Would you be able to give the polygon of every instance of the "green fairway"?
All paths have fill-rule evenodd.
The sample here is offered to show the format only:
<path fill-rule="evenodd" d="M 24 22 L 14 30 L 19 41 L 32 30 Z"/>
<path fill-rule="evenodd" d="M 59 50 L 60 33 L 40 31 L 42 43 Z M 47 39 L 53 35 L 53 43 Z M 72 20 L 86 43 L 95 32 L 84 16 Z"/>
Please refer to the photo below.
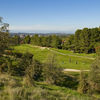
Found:
<path fill-rule="evenodd" d="M 41 62 L 45 62 L 46 59 L 49 53 L 53 53 L 53 52 L 57 55 L 58 63 L 62 66 L 60 67 L 74 69 L 79 69 L 84 70 L 89 69 L 91 64 L 94 60 L 95 59 L 90 59 L 96 55 L 94 54 L 83 54 L 73 53 L 70 51 L 64 50 L 60 50 L 53 48 L 48 48 L 50 49 L 46 48 L 38 47 L 30 45 L 24 44 L 21 45 L 12 47 L 14 48 L 14 51 L 21 52 L 21 53 L 25 53 L 27 51 L 33 54 L 35 59 L 39 60 Z M 67 54 L 72 54 L 70 55 L 65 55 Z M 73 56 L 74 55 L 76 56 Z M 86 58 L 87 57 L 89 58 Z"/>
<path fill-rule="evenodd" d="M 74 55 L 77 56 L 81 56 L 91 58 L 95 58 L 96 57 L 96 53 L 87 54 L 83 53 L 75 53 L 72 51 L 65 50 L 59 49 L 51 48 L 51 50 L 61 53 Z"/>

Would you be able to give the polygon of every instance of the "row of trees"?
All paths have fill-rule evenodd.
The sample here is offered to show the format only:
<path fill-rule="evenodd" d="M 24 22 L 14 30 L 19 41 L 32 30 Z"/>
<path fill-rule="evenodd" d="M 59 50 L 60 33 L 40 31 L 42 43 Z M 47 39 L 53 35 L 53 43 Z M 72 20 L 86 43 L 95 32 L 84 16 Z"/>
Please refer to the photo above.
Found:
<path fill-rule="evenodd" d="M 41 36 L 39 37 L 37 34 L 32 37 L 31 38 L 28 34 L 24 39 L 24 43 L 26 43 L 36 45 L 50 47 L 64 49 L 69 50 L 73 50 L 74 52 L 83 53 L 94 53 L 95 51 L 96 46 L 100 43 L 100 29 L 98 28 L 91 28 L 93 29 L 84 28 L 83 30 L 79 29 L 75 32 L 76 33 L 71 35 L 68 37 L 64 37 L 66 38 L 62 39 L 58 36 L 54 35 L 50 36 L 45 36 L 47 37 Z"/>
<path fill-rule="evenodd" d="M 31 37 L 28 35 L 24 37 L 24 43 L 36 45 L 41 46 L 51 47 L 56 48 L 61 48 L 62 40 L 56 35 L 51 35 L 53 36 L 49 35 L 51 36 L 46 36 L 46 37 L 42 35 L 43 36 L 39 36 L 36 34 L 32 37 Z"/>
<path fill-rule="evenodd" d="M 38 36 L 36 33 L 35 35 L 31 37 L 28 35 L 23 38 L 25 39 L 22 39 L 18 36 L 17 35 L 12 37 L 11 40 L 14 45 L 16 44 L 20 44 L 22 40 L 23 42 L 23 43 L 35 45 L 47 47 L 60 48 L 58 49 L 73 50 L 74 52 L 81 53 L 93 53 L 95 52 L 95 48 L 100 44 L 100 29 L 98 28 L 93 28 L 91 29 L 85 28 L 82 30 L 79 29 L 75 32 L 76 33 L 64 38 L 60 38 L 60 37 L 56 35 L 45 36 L 41 35 L 43 36 Z"/>
<path fill-rule="evenodd" d="M 99 45 L 100 41 L 100 29 L 98 28 L 93 28 L 91 29 L 85 28 L 82 30 L 78 29 L 75 33 L 75 35 L 73 35 L 69 36 L 69 37 L 65 45 L 64 44 L 66 50 L 67 49 L 74 50 L 74 52 L 83 53 L 83 52 L 86 53 L 91 53 L 95 52 L 95 49 L 98 43 Z"/>

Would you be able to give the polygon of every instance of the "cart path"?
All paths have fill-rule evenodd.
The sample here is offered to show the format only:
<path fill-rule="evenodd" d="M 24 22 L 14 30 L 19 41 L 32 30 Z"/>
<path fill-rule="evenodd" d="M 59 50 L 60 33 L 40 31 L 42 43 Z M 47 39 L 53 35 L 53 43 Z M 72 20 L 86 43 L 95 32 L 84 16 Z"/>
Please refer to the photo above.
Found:
<path fill-rule="evenodd" d="M 62 54 L 60 55 L 65 55 L 77 57 L 85 58 L 89 59 L 93 59 L 94 60 L 96 58 L 88 57 L 80 56 L 68 54 L 62 53 L 49 49 L 51 48 L 46 48 L 49 50 L 55 53 Z"/>
<path fill-rule="evenodd" d="M 49 49 L 51 48 L 38 46 L 27 44 L 32 47 L 37 47 L 41 49 L 47 49 L 52 52 L 57 53 L 63 55 L 71 56 L 83 58 L 92 59 L 94 60 L 96 58 L 88 57 L 80 56 L 69 54 L 61 53 L 57 51 L 56 51 Z"/>
<path fill-rule="evenodd" d="M 63 69 L 64 72 L 77 72 L 86 71 L 90 71 L 88 70 L 83 70 L 71 69 Z"/>

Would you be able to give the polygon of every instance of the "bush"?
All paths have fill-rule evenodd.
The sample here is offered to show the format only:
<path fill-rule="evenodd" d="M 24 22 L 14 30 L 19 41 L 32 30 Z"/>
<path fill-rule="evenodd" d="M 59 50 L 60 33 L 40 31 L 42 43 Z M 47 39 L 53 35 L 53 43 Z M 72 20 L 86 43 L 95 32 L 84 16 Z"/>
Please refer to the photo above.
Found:
<path fill-rule="evenodd" d="M 43 71 L 43 75 L 46 82 L 50 84 L 62 85 L 61 84 L 63 80 L 64 82 L 64 79 L 62 69 L 63 68 L 59 67 L 59 65 L 56 60 L 56 56 L 53 54 L 49 54 L 47 59 L 44 65 Z"/>
<path fill-rule="evenodd" d="M 23 54 L 22 53 L 14 52 L 13 51 L 13 55 L 19 58 L 21 58 Z"/>
<path fill-rule="evenodd" d="M 5 53 L 7 55 L 13 55 L 13 52 L 10 50 L 5 50 L 4 54 Z"/>

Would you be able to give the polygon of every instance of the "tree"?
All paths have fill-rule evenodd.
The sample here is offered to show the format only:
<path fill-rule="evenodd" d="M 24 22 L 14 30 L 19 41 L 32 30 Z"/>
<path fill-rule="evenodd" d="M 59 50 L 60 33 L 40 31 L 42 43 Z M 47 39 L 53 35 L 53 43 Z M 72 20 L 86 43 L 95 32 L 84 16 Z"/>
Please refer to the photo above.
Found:
<path fill-rule="evenodd" d="M 100 43 L 95 49 L 97 56 L 100 56 L 100 45 L 99 47 Z"/>
<path fill-rule="evenodd" d="M 27 66 L 27 67 L 25 71 L 25 75 L 23 79 L 23 82 L 26 86 L 26 83 L 29 87 L 30 86 L 34 85 L 34 76 L 35 72 L 34 71 L 34 67 L 31 65 Z"/>
<path fill-rule="evenodd" d="M 0 32 L 0 53 L 4 53 L 4 51 L 7 47 L 8 49 L 8 47 L 10 44 L 10 38 L 9 33 L 6 33 Z"/>
<path fill-rule="evenodd" d="M 22 56 L 19 60 L 17 65 L 15 66 L 14 70 L 17 76 L 18 75 L 24 75 L 25 74 L 25 70 L 26 70 L 28 66 L 30 66 L 32 62 L 33 56 L 31 53 L 27 52 L 26 53 L 22 55 Z"/>
<path fill-rule="evenodd" d="M 90 72 L 89 73 L 89 77 L 88 77 L 90 89 L 89 92 L 90 93 L 92 94 L 96 92 L 100 92 L 100 56 L 98 57 L 97 57 L 95 61 L 91 66 Z"/>
<path fill-rule="evenodd" d="M 54 35 L 52 35 L 52 41 L 51 46 L 55 48 L 61 48 L 61 45 L 62 41 L 58 36 Z"/>
<path fill-rule="evenodd" d="M 32 63 L 28 66 L 27 67 L 25 71 L 25 76 L 23 80 L 24 80 L 24 84 L 33 85 L 34 85 L 34 81 L 38 81 L 42 75 L 42 64 L 38 61 L 33 59 Z"/>
<path fill-rule="evenodd" d="M 20 44 L 20 40 L 21 40 L 19 36 L 17 35 L 16 35 L 12 37 L 11 36 L 10 41 L 11 45 L 16 45 Z"/>
<path fill-rule="evenodd" d="M 81 51 L 82 52 L 88 53 L 89 51 L 90 39 L 90 32 L 88 28 L 84 28 L 81 33 L 80 35 L 81 41 L 80 40 L 81 44 L 81 49 L 80 47 Z"/>
<path fill-rule="evenodd" d="M 0 17 L 0 53 L 3 53 L 5 49 L 9 46 L 10 42 L 9 39 L 10 41 L 10 37 L 8 32 L 8 28 L 9 24 L 5 23 L 2 22 L 2 17 Z"/>
<path fill-rule="evenodd" d="M 33 61 L 31 65 L 34 69 L 34 78 L 33 76 L 34 80 L 39 80 L 42 75 L 43 66 L 42 65 L 38 60 L 33 59 Z"/>
<path fill-rule="evenodd" d="M 30 36 L 28 35 L 24 37 L 24 43 L 29 44 L 30 44 Z"/>
<path fill-rule="evenodd" d="M 40 46 L 44 46 L 49 47 L 51 46 L 52 37 L 50 36 L 46 36 L 45 38 L 43 34 L 41 37 L 40 35 Z"/>
<path fill-rule="evenodd" d="M 94 62 L 92 63 L 91 67 L 88 78 L 89 82 L 90 89 L 89 92 L 90 93 L 92 94 L 96 92 L 100 92 L 100 46 L 97 46 L 96 51 L 97 56 Z"/>
<path fill-rule="evenodd" d="M 74 44 L 74 35 L 70 35 L 66 45 L 69 50 L 74 50 L 75 45 Z"/>
<path fill-rule="evenodd" d="M 75 33 L 75 52 L 80 52 L 80 45 L 81 47 L 80 42 L 81 42 L 80 35 L 82 31 L 83 30 L 79 30 L 79 28 Z"/>
<path fill-rule="evenodd" d="M 83 71 L 80 72 L 79 81 L 78 92 L 84 94 L 82 93 L 87 93 L 88 89 L 88 85 L 86 76 Z"/>
<path fill-rule="evenodd" d="M 42 46 L 46 46 L 46 40 L 43 34 L 40 38 L 40 45 Z"/>
<path fill-rule="evenodd" d="M 43 75 L 45 79 L 46 82 L 50 84 L 54 84 L 58 85 L 62 82 L 63 78 L 62 68 L 60 67 L 59 66 L 56 60 L 56 56 L 53 54 L 49 54 L 47 59 L 44 65 L 43 71 Z"/>
<path fill-rule="evenodd" d="M 36 34 L 32 37 L 31 38 L 31 44 L 36 45 L 40 45 L 40 39 L 38 35 Z"/>
<path fill-rule="evenodd" d="M 4 32 L 8 32 L 9 30 L 8 31 L 9 24 L 7 23 L 3 23 L 2 20 L 4 18 L 0 17 L 0 31 Z"/>
<path fill-rule="evenodd" d="M 82 52 L 87 53 L 91 53 L 95 52 L 95 45 L 98 43 L 100 43 L 100 32 L 99 28 L 91 28 L 93 29 L 84 28 L 83 30 L 79 30 L 79 28 L 75 33 L 75 52 L 79 52 L 84 53 Z"/>
<path fill-rule="evenodd" d="M 51 35 L 47 37 L 46 38 L 46 45 L 47 47 L 51 47 L 52 36 Z"/>

